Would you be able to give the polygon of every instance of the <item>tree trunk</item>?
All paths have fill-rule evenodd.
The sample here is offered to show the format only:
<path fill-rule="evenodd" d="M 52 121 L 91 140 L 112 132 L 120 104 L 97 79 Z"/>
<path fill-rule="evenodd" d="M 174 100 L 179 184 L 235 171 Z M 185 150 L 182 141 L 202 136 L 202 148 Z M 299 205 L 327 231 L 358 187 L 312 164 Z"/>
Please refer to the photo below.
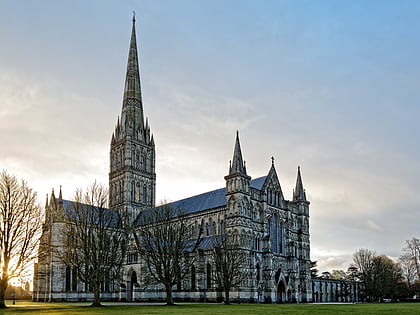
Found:
<path fill-rule="evenodd" d="M 165 285 L 166 291 L 166 304 L 169 305 L 174 305 L 173 299 L 172 296 L 172 286 L 170 285 Z"/>
<path fill-rule="evenodd" d="M 228 305 L 230 304 L 230 291 L 231 290 L 227 289 L 225 291 L 225 304 Z"/>
<path fill-rule="evenodd" d="M 5 301 L 5 292 L 8 285 L 8 281 L 6 279 L 2 279 L 1 281 L 0 279 L 0 308 L 6 308 Z"/>
<path fill-rule="evenodd" d="M 93 288 L 94 298 L 93 302 L 91 306 L 96 307 L 100 307 L 102 306 L 100 298 L 100 294 L 99 285 L 95 285 Z"/>

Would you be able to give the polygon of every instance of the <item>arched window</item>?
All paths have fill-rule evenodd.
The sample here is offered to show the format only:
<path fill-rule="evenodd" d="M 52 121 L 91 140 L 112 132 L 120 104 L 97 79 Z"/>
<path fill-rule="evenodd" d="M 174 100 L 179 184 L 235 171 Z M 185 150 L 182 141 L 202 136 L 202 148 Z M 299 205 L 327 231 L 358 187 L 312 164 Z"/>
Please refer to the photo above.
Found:
<path fill-rule="evenodd" d="M 272 217 L 271 224 L 270 232 L 271 242 L 271 248 L 272 252 L 277 252 L 278 240 L 277 229 L 278 219 L 277 221 L 277 216 L 275 213 Z"/>
<path fill-rule="evenodd" d="M 135 183 L 136 182 L 132 181 L 131 186 L 131 200 L 134 201 L 135 199 Z"/>
<path fill-rule="evenodd" d="M 260 266 L 257 262 L 256 269 L 257 273 L 256 275 L 256 279 L 259 283 L 260 279 Z"/>
<path fill-rule="evenodd" d="M 207 264 L 207 288 L 210 289 L 211 287 L 211 265 L 209 264 Z"/>
<path fill-rule="evenodd" d="M 70 291 L 71 285 L 71 269 L 70 267 L 66 267 L 65 276 L 65 289 L 66 291 Z"/>
<path fill-rule="evenodd" d="M 146 203 L 147 203 L 147 187 L 145 184 L 143 187 L 143 202 Z"/>
<path fill-rule="evenodd" d="M 77 291 L 77 269 L 72 269 L 71 272 L 72 270 L 72 275 L 71 280 L 72 284 L 71 288 L 72 286 L 72 291 Z"/>
<path fill-rule="evenodd" d="M 141 201 L 140 198 L 140 184 L 138 181 L 135 188 L 135 201 L 139 202 Z"/>
<path fill-rule="evenodd" d="M 279 253 L 283 253 L 283 241 L 284 235 L 283 230 L 283 226 L 282 222 L 279 222 L 278 229 L 278 251 Z"/>
<path fill-rule="evenodd" d="M 196 271 L 195 266 L 192 266 L 191 269 L 191 289 L 195 289 L 196 287 Z"/>
<path fill-rule="evenodd" d="M 145 153 L 142 157 L 142 169 L 145 173 L 147 170 L 147 158 Z"/>

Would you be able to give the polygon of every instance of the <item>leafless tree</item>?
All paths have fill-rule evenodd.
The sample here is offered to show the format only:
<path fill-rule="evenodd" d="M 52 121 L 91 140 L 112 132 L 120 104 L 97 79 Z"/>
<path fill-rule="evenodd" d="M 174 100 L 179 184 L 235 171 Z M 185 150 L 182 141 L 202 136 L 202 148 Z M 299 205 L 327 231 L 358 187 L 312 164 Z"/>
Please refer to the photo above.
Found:
<path fill-rule="evenodd" d="M 411 254 L 408 253 L 404 253 L 399 257 L 399 261 L 401 266 L 402 274 L 407 284 L 409 291 L 417 278 L 417 274 L 416 267 L 414 260 L 412 258 Z"/>
<path fill-rule="evenodd" d="M 139 254 L 144 259 L 148 274 L 147 283 L 162 284 L 165 288 L 167 305 L 173 305 L 172 289 L 174 285 L 178 284 L 188 276 L 190 270 L 196 259 L 195 252 L 201 240 L 201 230 L 194 236 L 187 224 L 187 219 L 183 210 L 167 204 L 156 208 L 144 211 L 140 215 L 136 220 L 134 234 Z"/>
<path fill-rule="evenodd" d="M 247 261 L 247 254 L 241 249 L 240 242 L 235 237 L 229 234 L 225 234 L 214 239 L 213 246 L 210 259 L 211 263 L 214 267 L 214 271 L 212 274 L 212 278 L 218 288 L 224 292 L 225 298 L 225 304 L 230 304 L 230 291 L 235 287 L 239 286 L 243 280 L 247 278 L 248 274 L 244 269 Z"/>
<path fill-rule="evenodd" d="M 101 301 L 100 296 L 102 283 L 109 283 L 114 281 L 120 279 L 120 272 L 123 262 L 126 249 L 128 230 L 126 216 L 113 210 L 107 209 L 108 201 L 108 192 L 105 187 L 95 182 L 84 191 L 80 189 L 76 191 L 74 199 L 70 206 L 65 212 L 67 222 L 62 235 L 62 241 L 64 245 L 64 250 L 60 253 L 60 257 L 63 263 L 69 268 L 76 271 L 79 278 L 93 291 L 94 297 L 92 306 L 101 306 Z"/>
<path fill-rule="evenodd" d="M 403 250 L 404 253 L 410 256 L 416 269 L 417 275 L 417 279 L 420 279 L 420 240 L 414 237 L 410 240 L 406 240 L 406 246 Z"/>
<path fill-rule="evenodd" d="M 5 170 L 0 173 L 0 308 L 5 308 L 5 291 L 8 285 L 10 279 L 20 276 L 26 269 L 36 256 L 36 247 L 40 236 L 41 220 L 41 208 L 38 203 L 36 193 L 31 190 L 23 179 L 20 183 L 15 176 L 8 174 Z"/>

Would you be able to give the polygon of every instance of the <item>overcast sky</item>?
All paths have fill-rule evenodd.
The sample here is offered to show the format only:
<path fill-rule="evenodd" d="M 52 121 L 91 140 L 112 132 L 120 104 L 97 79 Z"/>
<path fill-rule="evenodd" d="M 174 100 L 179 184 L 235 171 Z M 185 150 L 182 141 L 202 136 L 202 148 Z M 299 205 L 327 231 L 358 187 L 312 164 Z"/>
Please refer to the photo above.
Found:
<path fill-rule="evenodd" d="M 419 125 L 420 109 L 420 3 L 416 1 L 318 1 L 314 0 L 302 1 L 171 1 L 6 1 L 0 0 L 0 168 L 5 169 L 28 181 L 45 203 L 45 195 L 62 185 L 64 198 L 71 199 L 77 187 L 84 187 L 95 180 L 108 184 L 109 144 L 120 111 L 131 28 L 132 10 L 137 11 L 137 29 L 144 109 L 154 134 L 157 151 L 157 200 L 175 200 L 222 187 L 232 156 L 236 129 L 240 131 L 241 145 L 248 172 L 254 178 L 268 174 L 273 155 L 285 198 L 291 199 L 298 164 L 302 169 L 303 182 L 311 203 L 311 257 L 320 262 L 320 270 L 347 269 L 353 252 L 362 247 L 374 249 L 380 254 L 398 257 L 406 239 L 420 235 L 420 129 Z"/>

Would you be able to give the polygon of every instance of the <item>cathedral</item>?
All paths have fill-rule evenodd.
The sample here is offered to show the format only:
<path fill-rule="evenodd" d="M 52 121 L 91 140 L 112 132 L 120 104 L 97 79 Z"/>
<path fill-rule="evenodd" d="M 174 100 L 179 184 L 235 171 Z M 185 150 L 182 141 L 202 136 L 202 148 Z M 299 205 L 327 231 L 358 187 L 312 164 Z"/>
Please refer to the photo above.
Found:
<path fill-rule="evenodd" d="M 292 200 L 286 200 L 283 194 L 273 159 L 266 175 L 254 179 L 249 176 L 242 154 L 238 131 L 234 141 L 233 156 L 225 176 L 225 187 L 173 202 L 172 206 L 182 208 L 187 214 L 190 226 L 200 226 L 203 232 L 203 244 L 211 244 L 210 240 L 227 232 L 236 234 L 248 258 L 247 278 L 231 292 L 232 301 L 258 303 L 349 301 L 355 289 L 344 295 L 343 282 L 311 279 L 309 220 L 309 202 L 306 197 L 299 166 Z M 129 215 L 135 231 L 136 219 L 142 211 L 155 207 L 156 178 L 155 167 L 156 160 L 155 141 L 148 122 L 144 118 L 134 18 L 132 29 L 121 114 L 111 138 L 109 184 L 109 208 L 115 211 L 125 211 Z M 60 230 L 66 222 L 65 209 L 72 201 L 62 200 L 61 187 L 58 198 L 52 193 L 45 206 L 45 218 L 34 275 L 33 301 L 92 301 L 92 294 L 60 260 L 53 249 L 64 245 L 60 242 Z M 148 286 L 143 282 L 145 270 L 142 266 L 142 257 L 128 250 L 120 282 L 104 286 L 101 295 L 102 300 L 123 301 L 163 301 L 166 292 L 159 286 Z M 211 246 L 203 246 L 204 254 L 192 268 L 190 278 L 184 281 L 173 290 L 174 301 L 192 301 L 213 302 L 220 301 L 220 293 L 210 277 L 212 267 L 205 252 L 211 250 Z"/>

